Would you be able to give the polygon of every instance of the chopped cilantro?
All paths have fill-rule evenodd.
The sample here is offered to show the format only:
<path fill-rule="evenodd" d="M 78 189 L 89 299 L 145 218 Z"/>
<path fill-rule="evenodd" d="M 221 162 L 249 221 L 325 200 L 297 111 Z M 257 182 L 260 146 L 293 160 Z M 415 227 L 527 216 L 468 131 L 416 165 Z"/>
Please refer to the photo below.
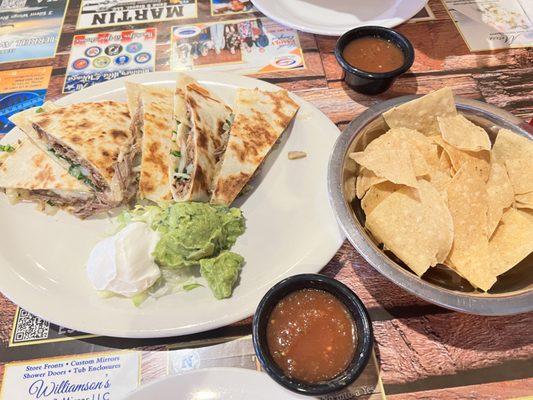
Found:
<path fill-rule="evenodd" d="M 235 116 L 232 112 L 227 119 L 225 121 L 223 128 L 225 131 L 229 131 L 234 121 Z"/>
<path fill-rule="evenodd" d="M 181 152 L 179 151 L 172 151 L 169 153 L 175 157 L 180 158 L 181 156 Z"/>
<path fill-rule="evenodd" d="M 70 175 L 83 182 L 94 189 L 97 190 L 96 186 L 94 184 L 88 177 L 83 174 L 81 167 L 79 164 L 71 164 L 71 166 L 68 171 Z"/>
<path fill-rule="evenodd" d="M 34 112 L 39 113 L 41 113 L 45 111 L 42 107 L 40 107 Z"/>
<path fill-rule="evenodd" d="M 0 151 L 5 152 L 12 152 L 16 149 L 13 146 L 9 145 L 0 145 Z"/>

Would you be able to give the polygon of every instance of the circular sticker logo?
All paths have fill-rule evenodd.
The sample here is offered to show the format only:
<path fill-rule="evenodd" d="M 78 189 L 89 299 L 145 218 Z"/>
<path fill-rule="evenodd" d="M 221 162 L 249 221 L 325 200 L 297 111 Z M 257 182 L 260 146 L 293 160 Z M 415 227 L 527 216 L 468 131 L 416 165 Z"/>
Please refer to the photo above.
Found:
<path fill-rule="evenodd" d="M 117 65 L 122 66 L 128 64 L 130 61 L 130 57 L 126 55 L 120 55 L 114 59 L 114 63 Z"/>
<path fill-rule="evenodd" d="M 130 53 L 135 53 L 139 52 L 142 48 L 142 44 L 138 42 L 134 42 L 129 44 L 126 46 L 126 51 Z"/>
<path fill-rule="evenodd" d="M 100 47 L 96 46 L 94 46 L 87 48 L 85 51 L 85 55 L 88 57 L 92 58 L 97 56 L 100 55 L 101 51 L 102 51 Z"/>
<path fill-rule="evenodd" d="M 301 57 L 297 55 L 288 54 L 286 55 L 280 56 L 275 58 L 275 60 L 270 64 L 278 68 L 288 69 L 296 67 L 300 65 L 301 65 Z"/>
<path fill-rule="evenodd" d="M 119 44 L 110 44 L 110 45 L 106 47 L 104 51 L 107 55 L 111 56 L 115 56 L 121 53 L 123 49 L 123 46 Z"/>
<path fill-rule="evenodd" d="M 134 59 L 136 63 L 141 64 L 147 63 L 147 62 L 151 60 L 151 56 L 150 54 L 146 52 L 142 52 L 137 54 Z"/>
<path fill-rule="evenodd" d="M 93 62 L 94 67 L 99 68 L 104 68 L 108 66 L 110 64 L 111 60 L 109 57 L 105 56 L 101 56 L 94 59 Z"/>
<path fill-rule="evenodd" d="M 81 70 L 87 68 L 89 64 L 89 60 L 85 58 L 81 58 L 76 60 L 72 63 L 72 67 L 76 70 Z"/>
<path fill-rule="evenodd" d="M 187 38 L 195 36 L 201 32 L 201 29 L 197 27 L 183 27 L 179 28 L 174 29 L 174 35 L 178 38 Z"/>

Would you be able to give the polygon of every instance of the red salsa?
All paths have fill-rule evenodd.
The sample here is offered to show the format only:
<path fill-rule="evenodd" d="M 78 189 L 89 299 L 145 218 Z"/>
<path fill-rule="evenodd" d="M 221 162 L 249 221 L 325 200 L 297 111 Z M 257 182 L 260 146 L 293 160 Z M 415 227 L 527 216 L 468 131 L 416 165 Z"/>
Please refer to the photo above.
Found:
<path fill-rule="evenodd" d="M 316 383 L 331 380 L 346 370 L 354 355 L 357 341 L 355 323 L 350 313 L 344 304 L 333 295 L 325 291 L 313 289 L 303 289 L 289 294 L 275 306 L 270 316 L 267 328 L 267 341 L 270 352 L 274 360 L 287 376 L 309 383 Z"/>
<path fill-rule="evenodd" d="M 349 64 L 358 69 L 367 72 L 380 73 L 391 72 L 401 67 L 404 63 L 404 55 L 401 49 L 395 44 L 390 41 L 376 37 L 364 37 L 355 39 L 346 45 L 342 54 L 344 58 Z"/>

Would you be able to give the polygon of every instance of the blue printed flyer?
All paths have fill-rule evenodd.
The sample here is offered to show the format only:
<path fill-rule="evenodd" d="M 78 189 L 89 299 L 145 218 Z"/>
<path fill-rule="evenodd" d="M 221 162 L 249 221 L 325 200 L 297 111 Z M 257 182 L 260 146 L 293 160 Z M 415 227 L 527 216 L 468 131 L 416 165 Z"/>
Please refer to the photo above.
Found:
<path fill-rule="evenodd" d="M 68 0 L 0 0 L 0 63 L 39 59 L 53 57 L 56 52 Z"/>
<path fill-rule="evenodd" d="M 155 71 L 156 28 L 143 29 L 80 35 L 74 36 L 63 91 L 65 93 L 71 93 L 91 86 L 98 83 L 122 77 Z"/>
<path fill-rule="evenodd" d="M 5 71 L 0 71 L 0 137 L 10 131 L 14 125 L 9 121 L 9 117 L 19 112 L 29 108 L 43 105 L 51 73 L 52 67 L 37 67 L 24 69 Z"/>

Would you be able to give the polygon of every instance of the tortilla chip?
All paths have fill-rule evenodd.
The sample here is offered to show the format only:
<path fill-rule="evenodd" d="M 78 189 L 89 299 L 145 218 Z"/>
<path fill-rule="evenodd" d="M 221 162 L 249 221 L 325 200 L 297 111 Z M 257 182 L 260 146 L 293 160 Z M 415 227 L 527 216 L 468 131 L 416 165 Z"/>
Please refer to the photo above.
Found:
<path fill-rule="evenodd" d="M 428 180 L 439 192 L 443 192 L 451 181 L 452 177 L 447 173 L 443 172 L 439 170 L 435 170 L 430 173 Z"/>
<path fill-rule="evenodd" d="M 449 157 L 454 170 L 458 171 L 461 167 L 467 163 L 471 164 L 473 168 L 473 172 L 479 176 L 486 182 L 490 173 L 490 151 L 484 151 L 472 152 L 458 149 L 450 145 L 443 140 L 442 137 L 434 136 L 433 139 L 438 145 L 442 147 Z"/>
<path fill-rule="evenodd" d="M 532 141 L 525 137 L 506 129 L 500 129 L 497 136 L 495 143 L 492 150 L 493 157 L 497 162 L 504 163 L 507 159 L 522 158 L 533 158 L 533 141 Z"/>
<path fill-rule="evenodd" d="M 472 123 L 461 114 L 458 114 L 450 117 L 437 117 L 438 122 L 442 138 L 449 144 L 458 149 L 470 151 L 491 150 L 491 141 L 486 131 L 482 128 Z"/>
<path fill-rule="evenodd" d="M 516 207 L 519 208 L 526 208 L 533 209 L 533 192 L 528 193 L 515 195 Z"/>
<path fill-rule="evenodd" d="M 490 237 L 498 225 L 505 209 L 512 205 L 514 198 L 514 193 L 506 170 L 504 166 L 498 163 L 493 163 L 491 167 L 489 178 L 487 182 L 488 208 L 487 214 L 488 224 L 488 237 Z"/>
<path fill-rule="evenodd" d="M 489 243 L 491 253 L 492 263 L 491 269 L 496 276 L 503 274 L 519 263 L 533 251 L 533 215 L 531 212 L 509 208 L 503 215 L 502 222 L 495 232 Z"/>
<path fill-rule="evenodd" d="M 395 128 L 380 136 L 373 141 L 365 148 L 365 152 L 376 150 L 391 150 L 404 149 L 410 151 L 413 166 L 416 176 L 422 176 L 428 174 L 431 168 L 438 163 L 437 147 L 430 139 L 419 132 L 411 129 L 403 128 Z"/>
<path fill-rule="evenodd" d="M 533 191 L 533 158 L 517 158 L 513 159 L 509 159 L 504 162 L 515 194 L 521 194 L 528 193 Z"/>
<path fill-rule="evenodd" d="M 367 152 L 368 151 L 349 154 L 351 158 L 361 165 L 375 173 L 377 176 L 385 178 L 393 183 L 402 184 L 413 187 L 417 187 L 417 183 L 415 173 L 412 165 L 411 156 L 408 150 L 374 150 Z"/>
<path fill-rule="evenodd" d="M 405 186 L 386 197 L 367 215 L 366 226 L 380 242 L 397 256 L 412 270 L 419 276 L 423 275 L 430 266 L 434 266 L 445 259 L 451 248 L 453 240 L 453 222 L 449 211 L 444 200 L 436 189 L 429 183 L 424 180 L 418 180 L 418 191 Z"/>
<path fill-rule="evenodd" d="M 438 169 L 443 172 L 446 173 L 451 176 L 455 174 L 455 170 L 454 170 L 449 156 L 447 152 L 443 150 L 439 157 Z"/>
<path fill-rule="evenodd" d="M 386 181 L 373 186 L 367 191 L 361 202 L 361 206 L 364 211 L 366 215 L 370 214 L 382 201 L 397 190 L 401 189 L 404 186 L 395 184 L 391 182 Z"/>
<path fill-rule="evenodd" d="M 449 209 L 452 216 L 455 234 L 452 249 L 448 257 L 449 261 L 445 263 L 453 268 L 474 286 L 486 291 L 493 285 L 496 279 L 488 267 L 490 263 L 489 248 L 487 230 L 487 215 L 488 205 L 486 185 L 484 181 L 478 174 L 474 173 L 474 166 L 467 163 L 457 172 L 447 188 L 448 202 Z"/>
<path fill-rule="evenodd" d="M 437 117 L 449 117 L 457 114 L 453 94 L 451 88 L 443 88 L 441 89 L 409 102 L 393 108 L 382 115 L 390 128 L 405 128 L 414 129 L 428 136 L 439 134 L 439 130 L 437 121 Z"/>
<path fill-rule="evenodd" d="M 382 177 L 379 177 L 371 171 L 361 166 L 359 174 L 356 181 L 356 195 L 359 199 L 363 198 L 365 194 L 372 186 L 386 181 L 386 179 Z"/>

